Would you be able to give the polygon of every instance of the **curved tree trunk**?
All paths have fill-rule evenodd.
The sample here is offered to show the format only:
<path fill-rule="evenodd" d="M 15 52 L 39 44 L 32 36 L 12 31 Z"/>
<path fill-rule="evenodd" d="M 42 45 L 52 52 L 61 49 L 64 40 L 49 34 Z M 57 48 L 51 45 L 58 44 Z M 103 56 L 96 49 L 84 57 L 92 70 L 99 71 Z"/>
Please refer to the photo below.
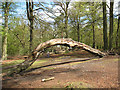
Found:
<path fill-rule="evenodd" d="M 61 39 L 53 39 L 45 42 L 38 45 L 36 49 L 33 51 L 32 55 L 28 56 L 28 59 L 23 62 L 15 67 L 13 71 L 15 71 L 11 73 L 13 74 L 14 73 L 19 73 L 25 70 L 34 63 L 39 56 L 39 54 L 43 52 L 45 48 L 46 48 L 57 45 L 64 45 L 70 47 L 78 47 L 85 50 L 90 52 L 91 53 L 95 54 L 101 57 L 105 56 L 106 54 L 102 52 L 99 50 L 93 48 L 83 43 L 78 42 L 73 40 L 69 38 L 63 39 L 59 38 Z"/>

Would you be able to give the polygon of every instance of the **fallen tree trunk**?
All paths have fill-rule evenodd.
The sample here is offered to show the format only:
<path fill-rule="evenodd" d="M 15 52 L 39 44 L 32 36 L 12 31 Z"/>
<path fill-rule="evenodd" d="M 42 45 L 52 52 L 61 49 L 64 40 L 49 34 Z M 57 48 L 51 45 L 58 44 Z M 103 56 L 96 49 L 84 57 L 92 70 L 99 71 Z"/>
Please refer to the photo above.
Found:
<path fill-rule="evenodd" d="M 97 49 L 95 49 L 83 43 L 78 42 L 73 40 L 69 38 L 67 39 L 53 39 L 43 43 L 39 44 L 38 46 L 33 53 L 35 54 L 36 53 L 43 50 L 45 48 L 46 48 L 57 45 L 66 45 L 70 47 L 78 47 L 90 52 L 91 53 L 95 54 L 101 57 L 105 56 L 105 53 L 104 53 Z"/>
<path fill-rule="evenodd" d="M 65 38 L 67 39 L 53 39 L 45 42 L 38 45 L 36 49 L 32 52 L 32 54 L 28 56 L 27 60 L 26 60 L 20 64 L 13 68 L 13 71 L 15 71 L 9 74 L 12 75 L 15 73 L 19 73 L 24 71 L 25 70 L 34 63 L 39 56 L 41 52 L 42 53 L 44 50 L 44 49 L 52 46 L 59 45 L 64 45 L 70 47 L 77 47 L 85 50 L 90 52 L 91 53 L 92 53 L 101 57 L 105 56 L 106 54 L 97 49 L 95 49 L 83 43 L 77 42 L 69 38 Z"/>

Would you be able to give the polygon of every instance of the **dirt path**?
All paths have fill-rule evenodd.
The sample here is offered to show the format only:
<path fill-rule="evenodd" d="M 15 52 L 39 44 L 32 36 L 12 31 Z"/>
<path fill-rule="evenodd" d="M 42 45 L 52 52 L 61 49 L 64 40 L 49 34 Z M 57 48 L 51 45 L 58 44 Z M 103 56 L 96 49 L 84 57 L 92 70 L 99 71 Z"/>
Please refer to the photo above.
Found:
<path fill-rule="evenodd" d="M 3 83 L 2 81 L 3 88 L 72 88 L 70 87 L 75 88 L 114 88 L 118 87 L 118 65 L 119 57 L 114 56 L 110 56 L 105 58 L 100 59 L 96 59 L 82 62 L 74 62 L 61 65 L 58 65 L 41 68 L 34 70 L 30 72 L 26 72 L 23 76 L 18 76 L 14 77 L 9 80 L 6 79 L 8 78 L 3 78 Z M 46 81 L 47 82 L 42 82 L 40 81 L 44 78 L 49 78 L 51 77 L 55 77 L 54 80 Z"/>

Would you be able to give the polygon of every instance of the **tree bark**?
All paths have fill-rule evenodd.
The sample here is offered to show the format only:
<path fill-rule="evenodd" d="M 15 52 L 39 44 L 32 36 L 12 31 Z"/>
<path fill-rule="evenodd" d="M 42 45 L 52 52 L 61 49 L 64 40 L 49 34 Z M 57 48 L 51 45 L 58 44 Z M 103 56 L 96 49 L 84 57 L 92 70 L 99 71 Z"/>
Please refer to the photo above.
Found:
<path fill-rule="evenodd" d="M 95 7 L 94 1 L 93 3 L 92 1 L 92 6 L 94 6 L 94 8 L 92 8 L 91 12 L 92 11 L 91 15 L 92 17 L 91 16 L 92 20 L 92 25 L 93 37 L 93 42 L 92 47 L 95 48 L 95 19 L 96 11 L 94 11 Z"/>
<path fill-rule="evenodd" d="M 107 30 L 107 23 L 106 10 L 106 2 L 103 2 L 103 36 L 104 46 L 104 50 L 107 50 L 108 48 L 108 43 Z"/>
<path fill-rule="evenodd" d="M 10 75 L 13 75 L 15 73 L 19 73 L 24 71 L 35 62 L 39 55 L 39 54 L 43 52 L 45 48 L 48 48 L 52 46 L 59 45 L 63 45 L 74 48 L 75 47 L 81 48 L 89 52 L 99 56 L 102 57 L 106 55 L 106 54 L 102 52 L 87 45 L 86 44 L 74 41 L 73 40 L 69 38 L 63 39 L 59 38 L 61 39 L 53 39 L 45 42 L 38 45 L 36 49 L 35 49 L 31 55 L 29 55 L 28 59 L 23 62 L 14 68 L 13 68 L 12 72 L 13 71 Z"/>
<path fill-rule="evenodd" d="M 95 32 L 94 25 L 94 21 L 92 26 L 93 32 L 93 46 L 91 47 L 95 48 Z"/>
<path fill-rule="evenodd" d="M 32 45 L 33 41 L 33 19 L 34 21 L 33 12 L 33 0 L 29 0 L 29 3 L 28 0 L 26 0 L 26 4 L 27 16 L 30 23 L 30 43 L 29 50 L 31 54 L 32 50 L 32 46 L 33 44 Z"/>
<path fill-rule="evenodd" d="M 118 18 L 118 24 L 117 29 L 116 42 L 116 49 L 118 49 L 119 41 L 118 43 L 119 39 L 119 31 L 120 19 L 120 15 Z"/>
<path fill-rule="evenodd" d="M 65 29 L 66 37 L 64 38 L 68 38 L 68 6 L 70 2 L 66 2 L 66 7 L 64 13 L 65 11 Z"/>
<path fill-rule="evenodd" d="M 80 41 L 80 37 L 79 30 L 79 22 L 77 22 L 77 30 L 78 42 Z"/>
<path fill-rule="evenodd" d="M 114 0 L 111 0 L 110 5 L 110 24 L 109 37 L 109 50 L 113 49 L 112 48 L 113 38 L 113 6 L 114 2 L 111 2 Z"/>
<path fill-rule="evenodd" d="M 6 60 L 7 58 L 7 41 L 8 27 L 8 21 L 9 7 L 8 2 L 5 2 L 4 14 L 5 18 L 4 20 L 5 20 L 4 30 L 3 41 L 2 40 L 3 44 L 1 45 L 3 45 L 2 50 L 2 60 Z"/>

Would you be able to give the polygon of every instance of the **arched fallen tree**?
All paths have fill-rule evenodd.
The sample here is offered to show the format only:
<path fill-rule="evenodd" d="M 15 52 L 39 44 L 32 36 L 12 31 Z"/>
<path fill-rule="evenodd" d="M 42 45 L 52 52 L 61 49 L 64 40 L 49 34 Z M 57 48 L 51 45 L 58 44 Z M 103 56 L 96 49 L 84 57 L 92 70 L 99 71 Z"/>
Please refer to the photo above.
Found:
<path fill-rule="evenodd" d="M 106 54 L 97 49 L 95 49 L 83 43 L 77 42 L 69 38 L 65 38 L 67 39 L 53 39 L 45 42 L 38 45 L 36 49 L 33 51 L 31 55 L 30 54 L 26 60 L 15 67 L 14 68 L 12 74 L 11 72 L 11 76 L 13 73 L 19 73 L 25 70 L 34 63 L 39 56 L 44 50 L 46 48 L 57 45 L 67 45 L 69 47 L 77 47 L 85 50 L 90 52 L 91 53 L 92 53 L 101 57 L 105 56 Z"/>

